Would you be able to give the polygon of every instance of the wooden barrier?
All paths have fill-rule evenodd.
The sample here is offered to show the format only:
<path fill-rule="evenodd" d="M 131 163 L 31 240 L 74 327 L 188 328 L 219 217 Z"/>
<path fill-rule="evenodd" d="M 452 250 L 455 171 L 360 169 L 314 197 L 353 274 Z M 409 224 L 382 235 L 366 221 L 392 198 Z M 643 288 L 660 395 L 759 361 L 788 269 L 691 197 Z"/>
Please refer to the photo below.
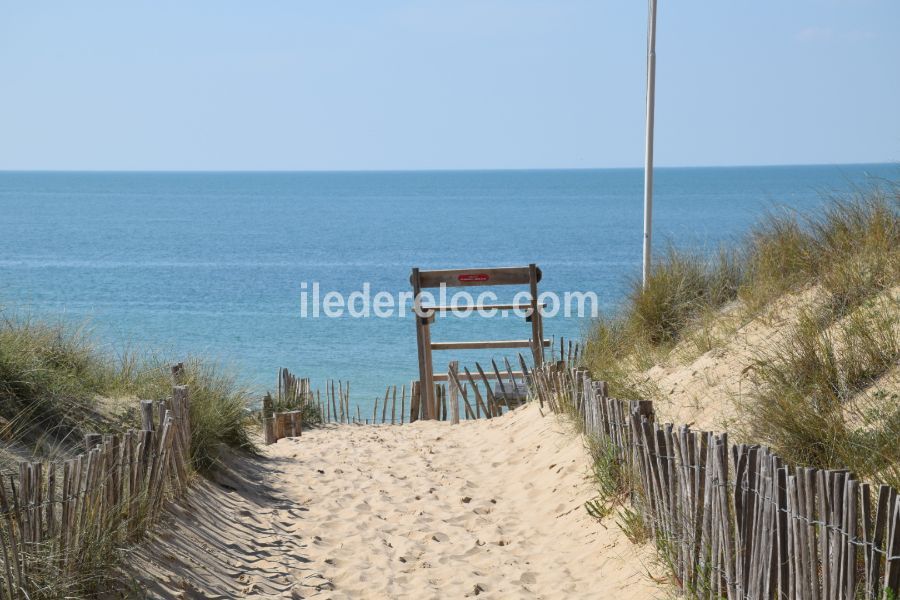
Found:
<path fill-rule="evenodd" d="M 321 390 L 312 388 L 309 378 L 298 378 L 283 367 L 279 370 L 275 398 L 268 394 L 263 398 L 260 415 L 266 444 L 271 444 L 284 437 L 292 437 L 279 421 L 281 413 L 288 414 L 297 413 L 292 417 L 298 421 L 292 430 L 299 436 L 301 432 L 302 414 L 311 414 L 311 422 L 306 425 L 338 423 L 343 424 L 402 424 L 406 422 L 407 407 L 418 409 L 418 383 L 410 387 L 409 402 L 407 386 L 387 386 L 383 398 L 376 398 L 372 407 L 371 419 L 363 417 L 361 406 L 350 401 L 350 382 L 327 380 L 324 386 L 324 398 Z"/>
<path fill-rule="evenodd" d="M 288 437 L 300 437 L 302 433 L 302 415 L 300 411 L 272 412 L 272 418 L 267 421 L 272 424 L 267 427 L 267 444 L 274 443 L 281 439 Z M 271 439 L 268 435 L 268 428 L 271 428 Z"/>
<path fill-rule="evenodd" d="M 364 417 L 360 404 L 351 402 L 349 382 L 328 379 L 324 386 L 324 398 L 321 390 L 312 388 L 310 379 L 297 377 L 285 368 L 279 368 L 275 396 L 268 394 L 263 398 L 261 409 L 257 414 L 262 426 L 265 445 L 271 444 L 284 437 L 293 437 L 279 420 L 279 414 L 296 412 L 300 421 L 309 416 L 307 426 L 332 423 L 361 425 L 378 424 L 402 425 L 426 418 L 426 409 L 419 381 L 414 379 L 409 386 L 387 386 L 383 395 L 375 398 L 371 406 L 371 417 Z M 525 400 L 522 390 L 527 388 L 526 381 L 529 371 L 521 354 L 519 358 L 520 370 L 514 371 L 508 360 L 502 369 L 493 360 L 488 370 L 475 363 L 477 374 L 474 378 L 469 371 L 460 372 L 456 361 L 451 362 L 447 373 L 435 375 L 435 380 L 446 384 L 435 384 L 434 418 L 456 424 L 462 419 L 491 418 L 502 413 L 504 406 L 512 410 Z M 490 382 L 496 382 L 498 390 L 485 389 L 483 396 L 478 385 L 491 388 Z M 299 437 L 301 430 L 299 424 L 293 429 Z"/>
<path fill-rule="evenodd" d="M 543 338 L 543 327 L 541 309 L 546 305 L 539 303 L 538 284 L 541 278 L 541 270 L 534 264 L 521 267 L 504 267 L 465 269 L 435 270 L 425 271 L 414 267 L 409 280 L 413 288 L 419 370 L 419 401 L 422 419 L 440 419 L 448 412 L 441 402 L 446 400 L 446 388 L 434 386 L 437 379 L 434 374 L 432 351 L 511 348 L 531 348 L 534 364 L 541 365 L 543 361 L 543 349 L 551 343 Z M 526 320 L 531 323 L 532 335 L 530 339 L 451 342 L 431 342 L 430 326 L 436 315 L 454 311 L 468 312 L 474 310 L 491 310 L 495 311 L 526 310 Z M 422 289 L 441 287 L 496 286 L 500 285 L 525 285 L 529 286 L 530 302 L 523 304 L 500 304 L 476 306 L 422 306 Z M 450 373 L 446 373 L 442 380 L 449 381 Z M 452 421 L 458 423 L 458 409 Z M 420 417 L 413 412 L 411 421 Z"/>
<path fill-rule="evenodd" d="M 141 401 L 141 416 L 144 428 L 115 435 L 85 434 L 85 452 L 74 458 L 60 462 L 27 461 L 19 463 L 18 470 L 0 476 L 0 599 L 34 598 L 37 578 L 62 580 L 77 572 L 81 563 L 102 544 L 112 548 L 138 536 L 155 523 L 166 500 L 181 498 L 186 493 L 190 474 L 190 400 L 187 386 L 175 385 L 171 398 L 157 404 L 151 401 Z"/>
<path fill-rule="evenodd" d="M 610 449 L 633 476 L 632 507 L 640 513 L 681 587 L 698 598 L 828 600 L 865 598 L 874 600 L 900 597 L 900 496 L 890 486 L 864 483 L 845 470 L 828 470 L 789 466 L 765 447 L 729 443 L 727 435 L 657 423 L 651 401 L 621 401 L 607 396 L 605 383 L 592 381 L 585 370 L 568 368 L 563 360 L 534 369 L 531 382 L 533 394 L 554 411 L 573 410 L 581 421 L 584 433 Z"/>

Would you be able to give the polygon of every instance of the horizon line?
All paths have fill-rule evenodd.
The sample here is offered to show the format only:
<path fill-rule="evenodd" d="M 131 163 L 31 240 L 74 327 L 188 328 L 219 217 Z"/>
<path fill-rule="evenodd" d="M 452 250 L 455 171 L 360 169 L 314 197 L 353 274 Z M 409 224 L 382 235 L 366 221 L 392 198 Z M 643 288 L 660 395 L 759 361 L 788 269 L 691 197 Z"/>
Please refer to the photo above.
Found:
<path fill-rule="evenodd" d="M 538 167 L 476 168 L 418 168 L 404 169 L 400 168 L 382 169 L 0 169 L 0 173 L 86 173 L 101 174 L 110 173 L 133 174 L 174 174 L 178 173 L 191 174 L 334 174 L 421 173 L 482 172 L 516 172 L 559 171 L 585 172 L 594 171 L 642 171 L 644 166 L 630 166 L 628 167 Z M 877 162 L 852 162 L 761 164 L 655 166 L 654 171 L 682 169 L 787 168 L 798 167 L 881 166 L 895 165 L 900 167 L 900 160 Z"/>

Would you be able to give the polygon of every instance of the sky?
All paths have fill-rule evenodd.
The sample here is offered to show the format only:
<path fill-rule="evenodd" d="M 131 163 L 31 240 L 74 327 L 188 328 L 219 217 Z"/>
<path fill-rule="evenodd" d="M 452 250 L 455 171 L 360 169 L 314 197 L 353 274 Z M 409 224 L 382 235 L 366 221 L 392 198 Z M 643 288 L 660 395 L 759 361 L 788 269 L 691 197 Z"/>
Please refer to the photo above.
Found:
<path fill-rule="evenodd" d="M 633 0 L 249 1 L 12 2 L 0 0 L 0 170 L 333 170 L 599 168 L 635 167 L 643 164 L 646 75 L 647 3 Z M 900 3 L 896 0 L 659 0 L 657 55 L 656 165 L 663 166 L 763 165 L 900 161 Z"/>

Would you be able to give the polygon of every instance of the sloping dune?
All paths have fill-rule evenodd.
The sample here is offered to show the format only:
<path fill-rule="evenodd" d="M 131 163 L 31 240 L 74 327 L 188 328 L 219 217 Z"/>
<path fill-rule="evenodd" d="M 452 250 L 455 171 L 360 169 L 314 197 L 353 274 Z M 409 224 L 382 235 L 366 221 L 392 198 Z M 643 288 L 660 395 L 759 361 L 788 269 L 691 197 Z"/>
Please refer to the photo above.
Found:
<path fill-rule="evenodd" d="M 653 552 L 633 546 L 611 520 L 600 525 L 586 514 L 582 504 L 592 497 L 589 462 L 579 437 L 564 429 L 568 426 L 531 405 L 497 419 L 463 423 L 457 427 L 431 421 L 401 426 L 338 426 L 304 432 L 302 438 L 285 439 L 268 448 L 266 458 L 234 460 L 229 476 L 217 485 L 203 483 L 187 506 L 176 509 L 175 518 L 139 550 L 128 570 L 139 573 L 145 594 L 158 597 L 431 598 L 649 598 L 666 596 L 648 574 Z"/>

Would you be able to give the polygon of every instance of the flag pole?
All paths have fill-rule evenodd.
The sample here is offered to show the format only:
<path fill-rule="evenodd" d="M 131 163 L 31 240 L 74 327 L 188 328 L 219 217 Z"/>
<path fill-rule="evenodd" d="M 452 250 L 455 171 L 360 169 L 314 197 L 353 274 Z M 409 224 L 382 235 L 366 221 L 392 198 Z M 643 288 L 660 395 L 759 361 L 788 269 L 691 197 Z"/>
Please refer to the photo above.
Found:
<path fill-rule="evenodd" d="M 642 285 L 646 288 L 650 272 L 651 254 L 653 172 L 654 111 L 655 101 L 656 26 L 657 0 L 649 0 L 648 46 L 647 67 L 646 124 L 645 166 L 644 175 L 644 223 L 643 248 Z"/>

